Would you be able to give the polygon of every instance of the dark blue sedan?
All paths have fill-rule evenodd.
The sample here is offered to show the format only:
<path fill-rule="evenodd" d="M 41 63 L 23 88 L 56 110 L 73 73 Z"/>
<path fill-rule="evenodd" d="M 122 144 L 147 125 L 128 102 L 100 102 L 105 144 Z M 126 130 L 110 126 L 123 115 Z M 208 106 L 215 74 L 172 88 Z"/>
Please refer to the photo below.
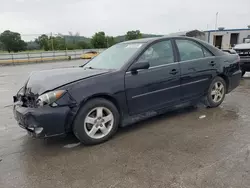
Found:
<path fill-rule="evenodd" d="M 167 111 L 181 106 L 192 105 L 202 102 L 208 107 L 212 108 L 218 106 L 223 102 L 225 95 L 238 86 L 241 78 L 241 72 L 239 64 L 240 60 L 238 54 L 228 54 L 202 41 L 193 38 L 181 37 L 162 37 L 158 38 L 143 39 L 123 42 L 109 48 L 83 66 L 78 67 L 49 70 L 32 73 L 25 84 L 14 97 L 14 115 L 20 126 L 37 137 L 48 137 L 64 135 L 72 131 L 83 144 L 97 144 L 106 141 L 114 135 L 118 128 Z"/>

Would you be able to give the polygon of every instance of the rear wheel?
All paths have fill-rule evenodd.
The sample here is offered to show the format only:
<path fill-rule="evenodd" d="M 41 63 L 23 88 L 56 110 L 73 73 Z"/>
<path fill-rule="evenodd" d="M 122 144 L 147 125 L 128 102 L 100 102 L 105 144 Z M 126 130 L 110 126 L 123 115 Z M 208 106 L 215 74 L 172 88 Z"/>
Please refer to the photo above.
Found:
<path fill-rule="evenodd" d="M 217 107 L 222 103 L 225 97 L 226 91 L 226 84 L 223 78 L 219 77 L 215 77 L 211 84 L 210 85 L 208 92 L 205 98 L 205 105 L 210 108 Z"/>
<path fill-rule="evenodd" d="M 119 113 L 117 109 L 114 104 L 107 100 L 100 98 L 96 99 L 94 99 L 87 102 L 80 110 L 75 120 L 73 127 L 73 131 L 77 138 L 83 143 L 87 145 L 99 144 L 107 140 L 113 136 L 117 130 L 119 122 Z"/>

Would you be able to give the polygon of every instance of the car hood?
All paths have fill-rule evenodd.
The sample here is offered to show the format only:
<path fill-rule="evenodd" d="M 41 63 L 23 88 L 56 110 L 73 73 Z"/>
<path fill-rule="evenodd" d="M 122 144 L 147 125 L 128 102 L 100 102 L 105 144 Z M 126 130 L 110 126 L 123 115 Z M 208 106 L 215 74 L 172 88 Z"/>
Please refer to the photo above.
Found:
<path fill-rule="evenodd" d="M 47 91 L 53 90 L 61 86 L 77 81 L 91 77 L 103 74 L 108 72 L 108 70 L 90 69 L 86 69 L 79 67 L 75 67 L 77 68 L 65 68 L 48 70 L 36 72 L 32 72 L 29 77 L 25 85 L 25 89 L 26 93 L 31 93 L 35 95 L 40 95 Z"/>
<path fill-rule="evenodd" d="M 239 44 L 235 45 L 234 50 L 238 50 L 239 48 L 239 50 L 250 49 L 250 43 L 242 43 L 244 44 Z"/>

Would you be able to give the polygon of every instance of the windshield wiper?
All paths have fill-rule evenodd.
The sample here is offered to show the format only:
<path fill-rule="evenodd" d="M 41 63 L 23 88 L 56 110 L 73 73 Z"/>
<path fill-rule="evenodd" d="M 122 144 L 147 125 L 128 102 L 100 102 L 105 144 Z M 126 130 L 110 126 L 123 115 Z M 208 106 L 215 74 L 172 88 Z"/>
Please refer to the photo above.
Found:
<path fill-rule="evenodd" d="M 85 67 L 83 66 L 84 69 L 90 69 L 94 70 L 92 69 L 99 70 L 116 70 L 114 69 L 106 69 L 102 68 L 90 67 L 92 66 Z"/>
<path fill-rule="evenodd" d="M 82 67 L 85 69 L 95 69 L 92 67 Z"/>

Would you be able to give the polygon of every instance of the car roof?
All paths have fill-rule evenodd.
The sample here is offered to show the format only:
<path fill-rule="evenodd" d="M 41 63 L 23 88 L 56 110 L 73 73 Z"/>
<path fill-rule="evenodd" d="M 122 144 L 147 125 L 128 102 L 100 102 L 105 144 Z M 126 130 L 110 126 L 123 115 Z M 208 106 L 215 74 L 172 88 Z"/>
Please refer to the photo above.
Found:
<path fill-rule="evenodd" d="M 123 43 L 127 44 L 132 43 L 146 43 L 153 42 L 159 40 L 169 39 L 176 38 L 191 39 L 197 40 L 195 39 L 197 38 L 183 36 L 173 35 L 168 35 L 164 36 L 158 37 L 145 38 L 133 40 L 130 40 L 122 42 Z"/>
<path fill-rule="evenodd" d="M 122 42 L 122 43 L 126 44 L 133 43 L 145 43 L 154 41 L 163 37 L 153 37 L 151 38 L 144 38 L 132 40 L 130 40 Z"/>

